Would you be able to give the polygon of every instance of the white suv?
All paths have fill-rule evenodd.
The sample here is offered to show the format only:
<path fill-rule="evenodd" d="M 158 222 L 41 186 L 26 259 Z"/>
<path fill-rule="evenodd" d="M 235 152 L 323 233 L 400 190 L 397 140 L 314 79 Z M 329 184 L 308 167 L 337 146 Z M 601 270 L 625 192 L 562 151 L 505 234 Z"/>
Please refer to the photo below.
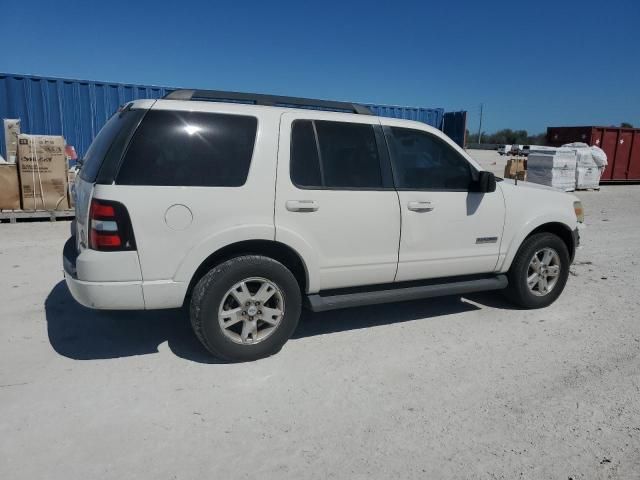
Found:
<path fill-rule="evenodd" d="M 576 197 L 549 188 L 499 179 L 484 170 L 445 135 L 424 123 L 373 116 L 362 106 L 337 102 L 181 89 L 160 100 L 139 100 L 128 104 L 109 120 L 88 150 L 76 184 L 76 218 L 63 255 L 66 282 L 76 301 L 95 309 L 164 309 L 188 305 L 194 331 L 210 353 L 227 360 L 251 360 L 278 352 L 296 328 L 303 303 L 314 311 L 504 288 L 508 298 L 521 307 L 536 308 L 551 304 L 564 288 L 579 239 L 577 226 L 582 219 L 582 206 Z"/>

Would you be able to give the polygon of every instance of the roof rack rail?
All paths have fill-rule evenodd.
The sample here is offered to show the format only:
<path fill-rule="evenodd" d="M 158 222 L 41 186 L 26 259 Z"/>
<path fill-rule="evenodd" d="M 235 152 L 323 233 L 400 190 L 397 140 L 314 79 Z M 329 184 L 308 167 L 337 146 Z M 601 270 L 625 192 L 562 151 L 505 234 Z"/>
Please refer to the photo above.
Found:
<path fill-rule="evenodd" d="M 272 106 L 299 108 L 305 108 L 330 111 L 334 111 L 367 115 L 372 115 L 372 112 L 365 106 L 353 103 L 293 97 L 272 95 L 208 90 L 179 89 L 171 92 L 164 96 L 163 99 L 178 100 L 210 101 L 215 102 L 238 103 Z"/>

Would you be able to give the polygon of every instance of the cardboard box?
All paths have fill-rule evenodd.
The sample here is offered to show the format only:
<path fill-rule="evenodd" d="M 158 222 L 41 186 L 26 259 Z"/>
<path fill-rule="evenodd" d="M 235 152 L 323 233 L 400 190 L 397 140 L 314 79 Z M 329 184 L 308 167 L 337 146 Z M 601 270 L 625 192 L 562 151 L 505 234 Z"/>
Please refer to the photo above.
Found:
<path fill-rule="evenodd" d="M 18 138 L 18 168 L 20 177 L 22 209 L 27 210 L 63 210 L 69 208 L 68 197 L 68 181 L 67 177 L 68 163 L 65 153 L 65 139 L 60 136 L 32 135 L 21 134 Z"/>
<path fill-rule="evenodd" d="M 20 134 L 20 119 L 4 119 L 4 139 L 6 148 L 7 162 L 16 164 L 18 143 L 18 137 Z"/>
<path fill-rule="evenodd" d="M 504 174 L 505 178 L 516 178 L 516 171 L 518 174 L 518 179 L 523 180 L 525 176 L 527 165 L 527 161 L 524 159 L 509 159 L 505 167 Z"/>
<path fill-rule="evenodd" d="M 15 164 L 0 164 L 0 210 L 20 210 L 20 191 L 17 167 Z"/>
<path fill-rule="evenodd" d="M 505 176 L 505 178 L 518 179 L 516 180 L 522 181 L 526 181 L 527 179 L 527 172 L 525 171 L 518 171 L 517 174 L 515 173 L 511 176 L 509 177 Z"/>

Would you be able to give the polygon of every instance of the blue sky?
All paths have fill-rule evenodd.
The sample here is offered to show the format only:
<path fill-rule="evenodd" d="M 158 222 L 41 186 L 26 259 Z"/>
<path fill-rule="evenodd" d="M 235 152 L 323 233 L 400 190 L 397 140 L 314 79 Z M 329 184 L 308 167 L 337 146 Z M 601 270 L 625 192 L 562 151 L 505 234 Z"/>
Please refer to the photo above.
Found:
<path fill-rule="evenodd" d="M 6 1 L 2 1 L 2 35 L 5 42 L 0 57 L 0 71 L 84 79 L 283 94 L 377 103 L 422 106 L 469 111 L 469 128 L 476 130 L 480 103 L 485 105 L 484 130 L 491 132 L 500 128 L 526 129 L 531 133 L 544 131 L 547 126 L 633 123 L 640 127 L 640 1 L 607 2 L 586 0 L 520 2 L 516 1 L 394 2 L 357 1 L 225 2 L 184 0 L 166 5 L 159 1 Z"/>

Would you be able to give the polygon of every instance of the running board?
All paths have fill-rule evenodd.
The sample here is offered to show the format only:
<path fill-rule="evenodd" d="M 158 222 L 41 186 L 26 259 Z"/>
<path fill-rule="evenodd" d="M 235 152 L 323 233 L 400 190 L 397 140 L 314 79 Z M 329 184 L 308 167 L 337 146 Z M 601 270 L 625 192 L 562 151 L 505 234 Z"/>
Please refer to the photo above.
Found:
<path fill-rule="evenodd" d="M 353 293 L 345 293 L 330 295 L 313 294 L 307 296 L 307 305 L 312 311 L 317 312 L 344 308 L 412 300 L 451 295 L 456 295 L 482 291 L 505 289 L 508 284 L 507 276 L 502 274 L 470 280 L 450 280 L 444 283 L 432 283 L 432 284 Z"/>

